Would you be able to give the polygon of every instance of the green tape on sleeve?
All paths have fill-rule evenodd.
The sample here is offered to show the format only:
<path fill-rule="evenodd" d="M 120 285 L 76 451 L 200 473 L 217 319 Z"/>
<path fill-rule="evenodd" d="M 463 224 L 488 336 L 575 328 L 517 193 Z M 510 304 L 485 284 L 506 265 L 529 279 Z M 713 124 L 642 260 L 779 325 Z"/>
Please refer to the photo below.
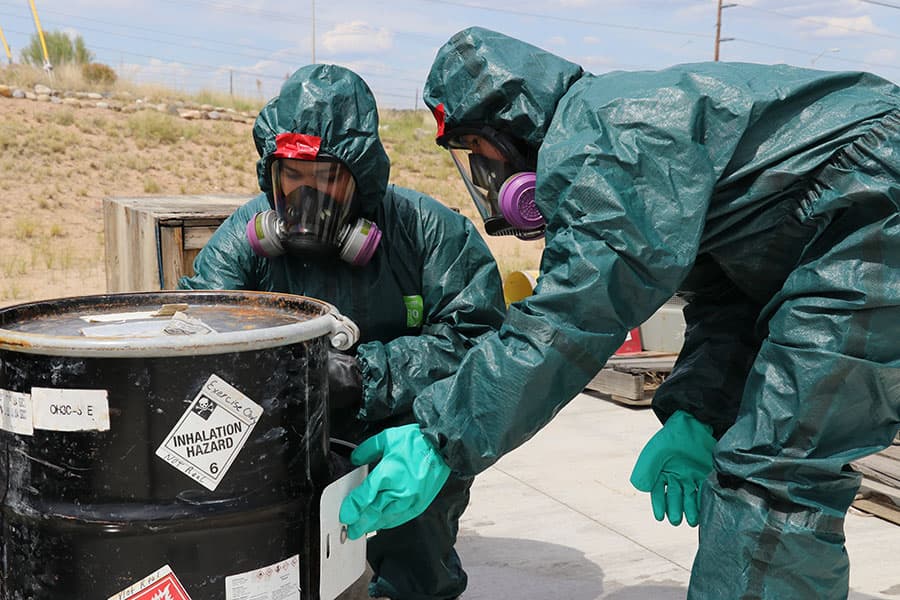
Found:
<path fill-rule="evenodd" d="M 407 311 L 407 327 L 412 328 L 420 327 L 422 325 L 424 317 L 424 305 L 422 297 L 423 296 L 418 295 L 404 296 L 403 298 Z"/>

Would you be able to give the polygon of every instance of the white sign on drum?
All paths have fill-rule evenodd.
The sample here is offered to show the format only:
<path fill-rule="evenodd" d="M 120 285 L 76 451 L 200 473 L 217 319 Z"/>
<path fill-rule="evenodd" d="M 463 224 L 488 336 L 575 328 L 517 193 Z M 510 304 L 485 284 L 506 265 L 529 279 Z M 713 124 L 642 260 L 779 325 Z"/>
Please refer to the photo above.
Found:
<path fill-rule="evenodd" d="M 190 404 L 178 422 L 156 451 L 156 455 L 210 490 L 214 491 L 224 477 L 246 442 L 253 428 L 263 412 L 262 407 L 216 375 L 211 375 Z"/>
<path fill-rule="evenodd" d="M 33 423 L 35 429 L 72 432 L 79 431 L 108 431 L 110 427 L 109 403 L 107 390 L 97 389 L 69 389 L 34 387 L 30 390 L 33 409 Z"/>
<path fill-rule="evenodd" d="M 33 412 L 30 394 L 0 389 L 0 429 L 13 433 L 25 435 L 33 435 Z"/>

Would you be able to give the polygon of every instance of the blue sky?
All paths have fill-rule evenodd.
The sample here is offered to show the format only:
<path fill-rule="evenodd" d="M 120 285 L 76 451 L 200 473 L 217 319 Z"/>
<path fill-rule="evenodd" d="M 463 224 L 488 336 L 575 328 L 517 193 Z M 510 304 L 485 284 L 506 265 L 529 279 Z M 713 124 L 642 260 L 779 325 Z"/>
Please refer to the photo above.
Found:
<path fill-rule="evenodd" d="M 383 107 L 421 108 L 421 89 L 437 48 L 458 30 L 473 24 L 504 32 L 561 55 L 591 71 L 659 69 L 677 63 L 713 60 L 717 0 L 348 0 L 294 0 L 286 3 L 267 0 L 158 0 L 143 2 L 124 0 L 35 0 L 43 30 L 61 30 L 81 35 L 97 60 L 115 68 L 121 75 L 140 83 L 160 83 L 187 91 L 206 89 L 265 100 L 275 95 L 286 74 L 313 60 L 340 64 L 355 70 L 369 83 Z M 831 70 L 867 70 L 900 83 L 900 0 L 823 0 L 819 1 L 725 0 L 734 5 L 722 10 L 722 38 L 719 60 L 793 64 Z M 0 0 L 0 25 L 16 59 L 35 30 L 28 0 Z"/>

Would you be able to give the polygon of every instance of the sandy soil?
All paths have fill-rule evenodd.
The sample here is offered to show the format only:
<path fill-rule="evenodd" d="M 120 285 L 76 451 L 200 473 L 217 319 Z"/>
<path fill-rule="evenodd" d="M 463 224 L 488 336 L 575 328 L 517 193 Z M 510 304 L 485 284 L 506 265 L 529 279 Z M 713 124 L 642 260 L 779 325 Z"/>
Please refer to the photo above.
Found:
<path fill-rule="evenodd" d="M 31 300 L 106 292 L 102 199 L 111 196 L 129 197 L 199 193 L 257 193 L 253 163 L 257 157 L 250 138 L 251 125 L 208 121 L 189 122 L 195 137 L 155 146 L 142 146 L 128 136 L 128 115 L 98 108 L 72 108 L 61 105 L 0 97 L 0 282 L 0 306 Z M 224 135 L 229 143 L 225 146 L 213 142 Z"/>

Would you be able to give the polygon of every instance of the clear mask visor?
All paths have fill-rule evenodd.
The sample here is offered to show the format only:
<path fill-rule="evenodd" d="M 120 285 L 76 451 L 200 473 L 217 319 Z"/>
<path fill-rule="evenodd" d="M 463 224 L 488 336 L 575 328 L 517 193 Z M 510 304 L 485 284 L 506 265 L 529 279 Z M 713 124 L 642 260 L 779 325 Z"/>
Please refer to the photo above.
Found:
<path fill-rule="evenodd" d="M 514 180 L 514 176 L 531 173 L 533 179 L 534 166 L 530 164 L 508 138 L 487 128 L 477 130 L 463 129 L 448 135 L 445 144 L 484 223 L 485 231 L 488 235 L 513 235 L 522 239 L 535 239 L 543 234 L 543 226 L 531 225 L 525 226 L 509 220 L 513 214 L 509 209 L 518 205 L 517 195 L 510 195 L 508 186 L 505 191 L 504 185 Z"/>
<path fill-rule="evenodd" d="M 478 147 L 460 147 L 453 143 L 449 148 L 450 153 L 476 206 L 481 216 L 485 220 L 501 216 L 498 200 L 501 187 L 506 180 L 516 173 L 516 169 L 497 152 L 484 153 L 480 152 Z"/>
<path fill-rule="evenodd" d="M 274 206 L 279 222 L 289 243 L 292 238 L 301 238 L 312 244 L 338 247 L 341 232 L 354 214 L 355 182 L 348 168 L 336 161 L 308 161 L 296 159 L 275 159 L 271 166 Z"/>

